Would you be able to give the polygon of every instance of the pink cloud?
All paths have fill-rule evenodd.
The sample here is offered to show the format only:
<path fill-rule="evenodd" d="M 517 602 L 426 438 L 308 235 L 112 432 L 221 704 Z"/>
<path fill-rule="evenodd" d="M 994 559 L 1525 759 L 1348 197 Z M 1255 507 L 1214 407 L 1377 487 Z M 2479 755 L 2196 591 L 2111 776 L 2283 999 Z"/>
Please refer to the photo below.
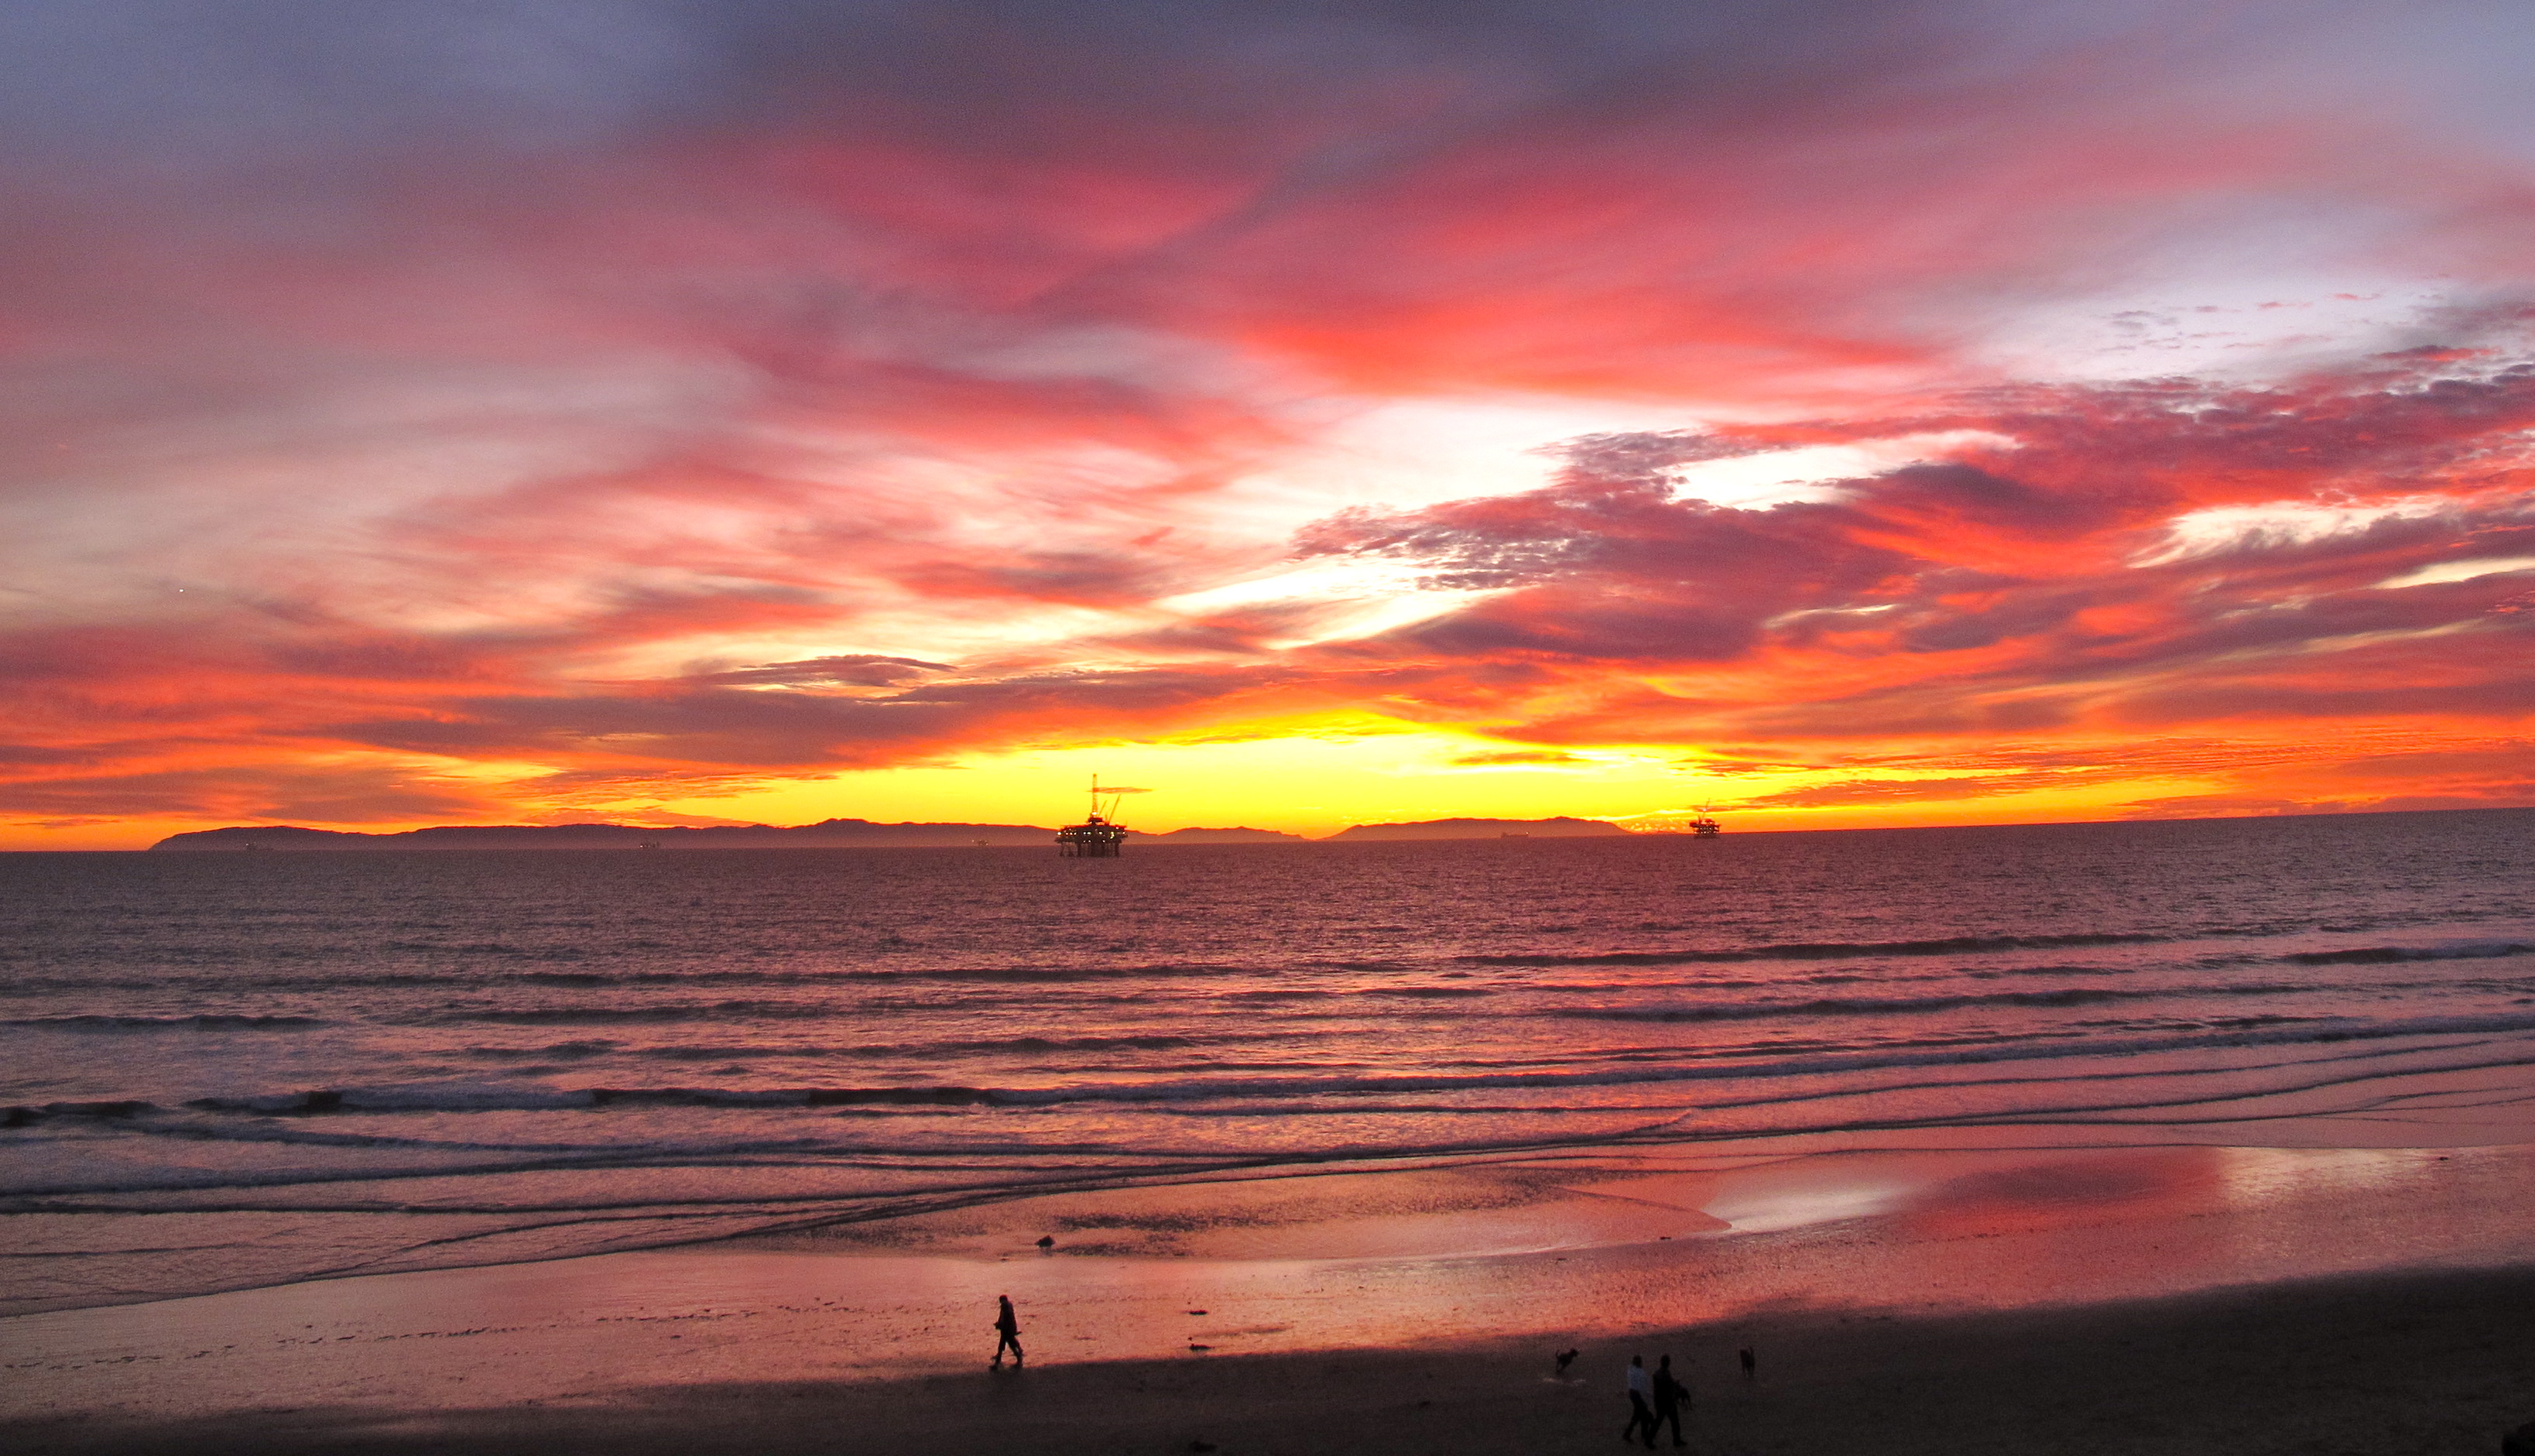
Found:
<path fill-rule="evenodd" d="M 2524 722 L 2527 585 L 2505 574 L 2386 588 L 2424 566 L 2535 554 L 2522 438 L 2535 424 L 2523 159 L 2454 97 L 2515 105 L 2504 39 L 2407 12 L 2369 48 L 2290 12 L 2186 12 L 1920 5 L 1329 7 L 954 9 L 630 0 L 595 28 L 569 9 L 488 42 L 463 26 L 269 1 L 127 26 L 83 12 L 0 48 L 20 218 L 0 245 L 0 502 L 12 515 L 0 781 L 29 814 L 457 815 L 485 800 L 407 761 L 529 760 L 522 797 L 820 773 L 1062 737 L 1226 731 L 1274 714 L 1363 708 L 1532 742 L 1542 763 L 1580 743 L 1749 744 L 1754 771 L 2026 735 L 2202 734 L 2398 720 L 2460 740 Z M 1288 544 L 1244 514 L 1270 468 L 1328 472 L 1332 426 L 1389 400 L 1487 400 L 1511 390 L 1596 409 L 1677 408 L 1708 427 L 1584 433 L 1545 489 L 1422 493 L 1428 508 L 1329 510 Z M 2379 308 L 2259 343 L 2257 368 L 2107 384 L 2013 370 L 2086 309 L 2126 313 L 2137 339 L 2231 330 L 2297 298 Z M 1385 564 L 1477 596 L 1389 632 L 1312 646 L 1319 602 L 1180 610 L 1175 598 L 1268 570 L 1288 550 L 1306 562 Z M 1688 499 L 1683 472 L 1799 448 L 1925 440 L 1924 456 L 1759 508 Z M 2467 770 L 2380 758 L 2371 772 L 2453 797 L 2518 781 L 2511 750 Z M 2390 303 L 2393 273 L 2445 275 L 2439 307 Z M 2008 792 L 2019 776 L 1967 760 L 1955 778 Z"/>

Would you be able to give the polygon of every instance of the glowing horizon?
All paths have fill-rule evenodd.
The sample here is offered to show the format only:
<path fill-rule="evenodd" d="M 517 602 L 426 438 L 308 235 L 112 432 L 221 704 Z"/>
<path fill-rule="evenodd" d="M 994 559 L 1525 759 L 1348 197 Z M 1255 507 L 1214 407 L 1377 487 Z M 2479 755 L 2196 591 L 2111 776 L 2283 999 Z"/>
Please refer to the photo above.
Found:
<path fill-rule="evenodd" d="M 569 0 L 402 21 L 272 0 L 208 13 L 138 1 L 1 26 L 22 220 L 0 257 L 0 338 L 15 385 L 0 497 L 0 848 L 132 848 L 183 829 L 274 822 L 375 831 L 463 822 L 1051 821 L 1092 769 L 1154 788 L 1137 821 L 1329 832 L 1353 821 L 1565 815 L 1643 823 L 1708 804 L 1743 830 L 2535 805 L 2535 268 L 2518 242 L 2535 202 L 2523 26 L 2498 5 L 2141 7 L 1501 5 L 1446 15 L 1274 3 L 1205 15 L 1117 4 L 809 10 L 773 1 Z"/>

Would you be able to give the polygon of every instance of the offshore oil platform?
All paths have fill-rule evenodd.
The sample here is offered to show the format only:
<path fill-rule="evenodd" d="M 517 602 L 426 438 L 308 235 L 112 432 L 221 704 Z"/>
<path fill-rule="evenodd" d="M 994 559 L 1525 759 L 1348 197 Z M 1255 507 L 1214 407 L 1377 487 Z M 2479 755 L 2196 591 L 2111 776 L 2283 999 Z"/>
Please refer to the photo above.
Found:
<path fill-rule="evenodd" d="M 1722 832 L 1722 824 L 1712 817 L 1708 806 L 1701 805 L 1697 817 L 1688 822 L 1688 827 L 1695 837 L 1714 837 Z"/>
<path fill-rule="evenodd" d="M 1125 839 L 1130 831 L 1116 820 L 1118 800 L 1126 793 L 1142 791 L 1119 789 L 1106 790 L 1106 803 L 1095 773 L 1091 779 L 1089 812 L 1082 822 L 1061 827 L 1055 836 L 1061 857 L 1093 858 L 1120 858 Z"/>

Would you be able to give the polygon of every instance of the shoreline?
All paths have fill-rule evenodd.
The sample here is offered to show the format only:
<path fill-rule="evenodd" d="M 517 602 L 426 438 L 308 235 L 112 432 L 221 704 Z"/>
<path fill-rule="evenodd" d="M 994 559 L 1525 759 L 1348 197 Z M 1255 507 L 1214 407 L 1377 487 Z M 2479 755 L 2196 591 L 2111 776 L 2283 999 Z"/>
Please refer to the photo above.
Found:
<path fill-rule="evenodd" d="M 1850 1217 L 1961 1215 L 1965 1202 L 2013 1219 L 2051 1205 L 2108 1203 L 2116 1213 L 2229 1212 L 2279 1202 L 2283 1178 L 2311 1184 L 2285 1192 L 2329 1203 L 2353 1191 L 2383 1199 L 2386 1181 L 2416 1183 L 2412 1194 L 2445 1206 L 2456 1198 L 2428 1184 L 2485 1163 L 2535 1158 L 2535 1107 L 2516 1094 L 2508 1065 L 2417 1073 L 2402 1095 L 2326 1111 L 2256 1090 L 2233 1102 L 2234 1117 L 2190 1124 L 2087 1119 L 1812 1130 L 1649 1143 L 1632 1139 L 1237 1162 L 1212 1168 L 1045 1171 L 1024 1183 L 752 1198 L 744 1187 L 693 1203 L 653 1195 L 640 1204 L 568 1197 L 525 1220 L 498 1208 L 454 1207 L 429 1193 L 296 1210 L 286 1201 L 203 1208 L 26 1209 L 13 1215 L 15 1280 L 0 1288 L 0 1320 L 388 1275 L 510 1267 L 628 1253 L 749 1248 L 838 1253 L 932 1251 L 983 1257 L 1026 1248 L 1050 1216 L 1082 1220 L 1100 1237 L 1068 1239 L 1066 1252 L 1246 1259 L 1518 1253 L 1638 1240 L 1765 1232 Z M 2043 1187 L 2062 1164 L 2092 1169 L 2071 1188 Z M 2326 1260 L 2247 1277 L 2268 1278 L 2361 1266 Z M 292 1252 L 310 1236 L 342 1257 L 329 1265 Z M 1651 1224 L 1618 1205 L 1664 1208 L 1689 1217 Z M 2535 1197 L 2535 1176 L 2516 1169 L 2511 1178 Z"/>
<path fill-rule="evenodd" d="M 1391 1348 L 1146 1358 L 863 1376 L 709 1374 L 521 1399 L 307 1401 L 295 1392 L 248 1409 L 168 1413 L 107 1409 L 1 1424 L 15 1450 L 84 1456 L 243 1452 L 705 1452 L 916 1451 L 993 1443 L 1047 1454 L 1217 1450 L 1235 1456 L 1359 1449 L 1485 1453 L 1608 1451 L 1625 1409 L 1619 1377 L 1629 1354 L 1671 1354 L 1695 1389 L 1690 1444 L 1713 1456 L 1872 1448 L 1895 1453 L 2209 1452 L 2489 1452 L 2535 1412 L 2535 1265 L 2494 1270 L 2381 1272 L 2092 1304 L 1948 1314 L 1800 1308 L 1620 1335 L 1542 1330 Z M 1749 1344 L 1761 1355 L 1758 1380 L 1740 1379 L 1733 1353 Z M 1566 1379 L 1553 1374 L 1552 1352 L 1581 1351 Z"/>
<path fill-rule="evenodd" d="M 1811 1449 L 1778 1436 L 1866 1418 L 1870 1397 L 1912 1410 L 1921 1376 L 2031 1433 L 2099 1422 L 2142 1394 L 2120 1338 L 2156 1350 L 2234 1350 L 2270 1365 L 2243 1378 L 2304 1390 L 2310 1366 L 2374 1390 L 2375 1368 L 2334 1331 L 2361 1329 L 2482 1423 L 2518 1401 L 2535 1420 L 2535 1331 L 2501 1296 L 2535 1306 L 2535 1143 L 2483 1148 L 2294 1149 L 2195 1146 L 1856 1151 L 1716 1168 L 1648 1158 L 1086 1191 L 682 1248 L 340 1279 L 0 1319 L 0 1425 L 16 1449 L 79 1452 L 249 1449 L 834 1449 L 833 1422 L 897 1432 L 854 1449 L 920 1449 L 1024 1419 L 1080 1435 L 1030 1434 L 1031 1450 L 1333 1450 L 1414 1411 L 1437 1429 L 1438 1450 L 1606 1448 L 1617 1422 L 1616 1369 L 1628 1347 L 1683 1355 L 1700 1390 L 1718 1384 L 1742 1341 L 1761 1342 L 1769 1392 L 1809 1369 L 1800 1412 L 1762 1402 L 1713 1431 L 1708 1450 Z M 978 1385 L 996 1293 L 1015 1295 L 1034 1363 L 1023 1385 Z M 2052 1387 L 2028 1369 L 2039 1340 L 2090 1351 Z M 1549 1350 L 1582 1348 L 1583 1386 L 1543 1385 Z M 2054 1448 L 1976 1444 L 1933 1408 L 1921 1414 L 1948 1450 Z M 2384 1409 L 2427 1430 L 2431 1408 L 2396 1391 Z M 2284 1444 L 2280 1450 L 2450 1449 L 2412 1443 Z M 1930 1341 L 1956 1341 L 1959 1370 L 1928 1365 Z M 2236 1421 L 2212 1387 L 2193 1421 Z M 1183 1428 L 1205 1415 L 1249 1445 Z M 2251 1321 L 2248 1334 L 2211 1335 L 2210 1319 Z M 1435 1408 L 1391 1398 L 1424 1383 Z"/>

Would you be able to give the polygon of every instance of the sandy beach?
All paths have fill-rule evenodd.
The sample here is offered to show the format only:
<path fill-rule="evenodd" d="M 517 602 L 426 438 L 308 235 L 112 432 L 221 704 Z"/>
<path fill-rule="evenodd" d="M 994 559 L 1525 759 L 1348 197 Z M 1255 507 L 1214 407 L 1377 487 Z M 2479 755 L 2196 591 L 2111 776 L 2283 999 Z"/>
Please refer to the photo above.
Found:
<path fill-rule="evenodd" d="M 15 1424 L 11 1448 L 25 1452 L 429 1451 L 932 1451 L 989 1447 L 1043 1452 L 1551 1452 L 1611 1450 L 1625 1410 L 1618 1373 L 1628 1352 L 1671 1351 L 1695 1375 L 1692 1447 L 1716 1454 L 1874 1449 L 1901 1452 L 2494 1452 L 2501 1431 L 2535 1416 L 2535 1270 L 2341 1279 L 2078 1308 L 1944 1317 L 1789 1313 L 1617 1339 L 1583 1337 L 1577 1379 L 1555 1381 L 1541 1336 L 1374 1351 L 1142 1360 L 869 1380 L 718 1376 L 490 1404 L 395 1405 L 356 1398 L 171 1418 L 105 1412 Z M 1729 1372 L 1738 1340 L 1765 1351 L 1762 1378 L 1747 1386 Z"/>
<path fill-rule="evenodd" d="M 1692 1443 L 1714 1453 L 1805 1450 L 2484 1452 L 2535 1413 L 2535 1148 L 1886 1150 L 1710 1168 L 1542 1162 L 1073 1194 L 685 1249 L 307 1283 L 152 1304 L 31 1314 L 0 1323 L 8 1445 L 26 1451 L 922 1451 L 991 1443 L 1040 1451 L 1609 1450 L 1625 1413 L 1620 1374 L 1629 1354 L 1673 1355 L 1699 1394 Z M 1021 1305 L 1028 1368 L 988 1370 L 993 1296 L 1009 1291 Z M 1760 1379 L 1741 1380 L 1733 1352 L 1759 1351 Z M 1568 1379 L 1554 1378 L 1552 1353 L 1580 1350 Z"/>

